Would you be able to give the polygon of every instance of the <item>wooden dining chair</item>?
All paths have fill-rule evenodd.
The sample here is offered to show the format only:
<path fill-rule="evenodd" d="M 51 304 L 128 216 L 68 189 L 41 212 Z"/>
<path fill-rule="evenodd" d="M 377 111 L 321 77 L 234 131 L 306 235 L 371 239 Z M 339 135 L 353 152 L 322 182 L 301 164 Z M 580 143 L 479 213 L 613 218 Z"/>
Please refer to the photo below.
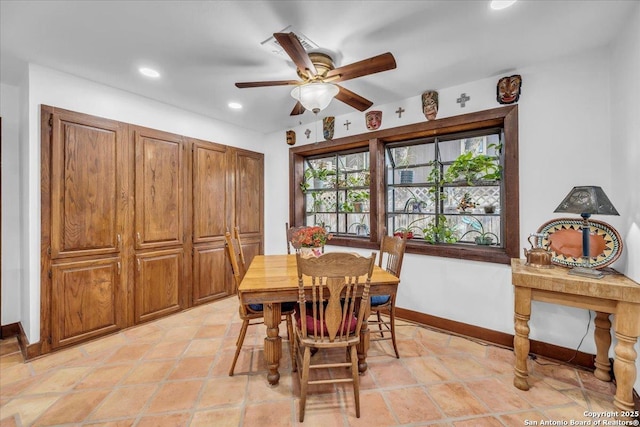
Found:
<path fill-rule="evenodd" d="M 306 227 L 303 226 L 296 226 L 290 227 L 288 222 L 285 223 L 286 230 L 287 244 L 287 254 L 291 254 L 292 247 L 296 253 L 300 248 L 299 244 L 297 244 L 293 239 L 296 232 Z"/>
<path fill-rule="evenodd" d="M 396 358 L 400 358 L 396 340 L 395 319 L 395 309 L 396 295 L 391 295 L 371 296 L 371 315 L 375 315 L 375 320 L 369 320 L 369 326 L 378 326 L 378 332 L 370 331 L 370 341 L 391 340 L 392 342 Z M 403 259 L 406 247 L 406 237 L 388 236 L 386 234 L 382 236 L 378 265 L 397 277 L 400 277 Z M 389 320 L 384 320 L 382 314 L 387 316 Z"/>
<path fill-rule="evenodd" d="M 294 327 L 295 355 L 300 383 L 299 421 L 303 423 L 308 389 L 308 385 L 352 382 L 354 391 L 356 416 L 360 417 L 358 360 L 356 348 L 360 341 L 360 331 L 369 300 L 369 291 L 371 276 L 375 262 L 375 252 L 368 259 L 352 253 L 334 252 L 315 257 L 304 258 L 300 253 L 296 254 L 297 262 L 299 298 Z M 316 357 L 311 365 L 311 355 L 313 347 L 320 350 L 338 348 L 346 349 L 349 356 L 347 361 L 342 363 L 338 362 L 324 363 Z M 310 380 L 310 370 L 330 369 L 331 374 L 324 379 Z M 351 367 L 351 377 L 334 378 L 338 367 Z M 305 294 L 305 280 L 310 287 L 311 297 L 308 301 Z M 367 277 L 363 282 L 362 277 Z"/>
<path fill-rule="evenodd" d="M 239 336 L 236 343 L 236 349 L 232 364 L 229 371 L 229 376 L 233 376 L 235 367 L 247 332 L 248 326 L 260 324 L 264 324 L 264 313 L 262 304 L 239 304 L 239 314 L 242 324 Z M 235 237 L 232 237 L 230 231 L 225 233 L 226 246 L 233 274 L 236 290 L 238 290 L 247 268 L 244 262 L 244 255 L 241 243 L 239 237 L 239 231 L 237 227 L 234 230 Z M 293 327 L 292 318 L 294 311 L 295 303 L 282 303 L 281 311 L 286 320 L 292 364 L 295 368 L 293 358 L 294 353 L 292 340 L 293 334 Z"/>

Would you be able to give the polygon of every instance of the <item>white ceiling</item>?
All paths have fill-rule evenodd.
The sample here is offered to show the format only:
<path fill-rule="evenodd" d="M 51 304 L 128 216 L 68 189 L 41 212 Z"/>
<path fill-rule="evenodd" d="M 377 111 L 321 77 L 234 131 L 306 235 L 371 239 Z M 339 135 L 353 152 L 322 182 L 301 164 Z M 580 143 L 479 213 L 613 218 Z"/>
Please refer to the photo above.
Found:
<path fill-rule="evenodd" d="M 397 69 L 344 82 L 343 86 L 380 105 L 415 96 L 428 89 L 439 89 L 493 76 L 500 76 L 528 65 L 608 44 L 639 1 L 595 0 L 569 1 L 521 0 L 510 8 L 497 12 L 490 9 L 488 0 L 410 1 L 107 1 L 14 1 L 0 0 L 0 78 L 3 83 L 17 85 L 26 62 L 33 62 L 244 127 L 264 132 L 279 130 L 315 120 L 311 111 L 295 117 L 288 116 L 296 101 L 289 96 L 290 86 L 238 89 L 234 82 L 297 79 L 293 63 L 286 57 L 271 53 L 261 42 L 290 25 L 334 56 L 337 67 L 389 51 L 396 57 Z M 339 115 L 352 112 L 352 108 L 334 99 L 323 115 Z M 136 70 L 143 65 L 154 67 L 163 74 L 157 81 L 144 78 Z M 241 111 L 229 110 L 227 103 L 235 100 L 245 105 Z"/>

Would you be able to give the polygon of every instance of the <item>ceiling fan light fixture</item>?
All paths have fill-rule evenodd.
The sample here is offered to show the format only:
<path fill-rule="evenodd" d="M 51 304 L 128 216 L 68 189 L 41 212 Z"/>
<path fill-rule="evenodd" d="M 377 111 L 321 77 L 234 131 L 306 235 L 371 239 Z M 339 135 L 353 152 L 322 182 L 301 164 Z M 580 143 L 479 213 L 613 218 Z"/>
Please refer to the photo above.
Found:
<path fill-rule="evenodd" d="M 514 4 L 517 0 L 492 0 L 490 4 L 490 7 L 494 10 L 501 10 L 506 8 Z"/>
<path fill-rule="evenodd" d="M 339 89 L 335 84 L 320 82 L 312 82 L 295 87 L 291 92 L 291 96 L 303 105 L 305 109 L 309 110 L 316 113 L 326 108 L 334 97 L 339 93 Z"/>

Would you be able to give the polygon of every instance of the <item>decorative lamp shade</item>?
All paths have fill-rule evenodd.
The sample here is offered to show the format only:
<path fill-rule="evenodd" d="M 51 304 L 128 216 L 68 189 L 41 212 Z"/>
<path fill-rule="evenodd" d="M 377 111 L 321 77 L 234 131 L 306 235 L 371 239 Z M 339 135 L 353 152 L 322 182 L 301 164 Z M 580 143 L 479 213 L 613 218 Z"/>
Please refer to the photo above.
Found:
<path fill-rule="evenodd" d="M 312 111 L 316 113 L 326 108 L 334 97 L 338 94 L 339 89 L 336 85 L 328 83 L 317 82 L 315 83 L 309 83 L 295 87 L 291 92 L 291 96 L 302 104 L 305 109 Z"/>
<path fill-rule="evenodd" d="M 561 212 L 581 214 L 619 215 L 619 214 L 600 186 L 579 186 L 573 188 L 565 198 L 555 210 L 554 212 Z"/>

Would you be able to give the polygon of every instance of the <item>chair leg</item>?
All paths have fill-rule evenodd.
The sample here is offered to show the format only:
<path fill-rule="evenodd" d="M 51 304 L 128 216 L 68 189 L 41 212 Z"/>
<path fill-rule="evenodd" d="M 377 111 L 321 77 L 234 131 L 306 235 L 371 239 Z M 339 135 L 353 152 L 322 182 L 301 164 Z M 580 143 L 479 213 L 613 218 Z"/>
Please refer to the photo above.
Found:
<path fill-rule="evenodd" d="M 378 311 L 380 310 L 376 311 L 377 319 L 381 337 L 384 337 L 382 319 L 380 311 Z"/>
<path fill-rule="evenodd" d="M 249 324 L 249 319 L 244 320 L 241 328 L 240 334 L 237 341 L 235 355 L 231 367 L 229 371 L 229 376 L 233 376 L 235 366 L 241 350 L 245 337 Z"/>
<path fill-rule="evenodd" d="M 296 372 L 297 368 L 295 357 L 295 348 L 292 318 L 292 315 L 287 315 L 286 317 L 287 329 L 289 345 L 290 354 L 292 367 L 292 372 Z"/>
<path fill-rule="evenodd" d="M 392 304 L 389 311 L 390 323 L 391 329 L 390 327 L 393 346 L 396 356 L 399 360 L 399 353 L 396 341 L 395 322 L 395 304 Z"/>
<path fill-rule="evenodd" d="M 302 378 L 300 382 L 301 394 L 300 398 L 299 415 L 299 422 L 304 422 L 304 417 L 308 385 L 310 365 L 310 360 L 311 356 L 310 347 L 305 347 L 304 350 L 303 367 Z M 357 364 L 356 366 L 356 373 L 357 371 Z"/>
<path fill-rule="evenodd" d="M 354 392 L 354 396 L 356 412 L 356 417 L 359 418 L 360 416 L 360 410 L 359 387 L 359 379 L 358 362 L 356 346 L 354 345 L 350 347 L 351 349 L 352 374 Z"/>

